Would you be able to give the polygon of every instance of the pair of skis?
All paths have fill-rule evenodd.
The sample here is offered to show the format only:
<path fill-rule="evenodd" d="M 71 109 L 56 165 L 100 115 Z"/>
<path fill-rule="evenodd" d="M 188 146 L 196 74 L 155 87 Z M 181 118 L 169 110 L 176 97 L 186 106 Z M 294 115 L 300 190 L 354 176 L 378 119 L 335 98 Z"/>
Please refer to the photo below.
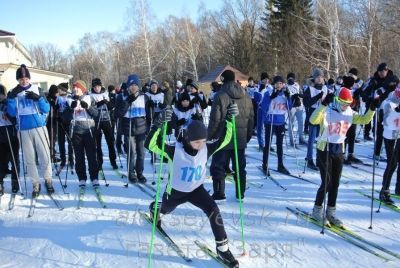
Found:
<path fill-rule="evenodd" d="M 77 209 L 81 209 L 83 207 L 84 203 L 84 198 L 86 190 L 86 186 L 81 186 L 80 188 L 79 186 L 78 200 Z M 93 189 L 95 193 L 97 199 L 102 208 L 106 208 L 107 207 L 102 194 L 99 186 L 94 186 Z"/>
<path fill-rule="evenodd" d="M 34 214 L 36 206 L 37 201 L 38 199 L 38 195 L 37 197 L 31 198 L 31 200 L 28 214 L 28 218 L 32 217 Z M 63 210 L 64 208 L 60 201 L 54 198 L 53 194 L 47 193 L 47 196 L 52 200 L 55 205 L 59 210 Z M 14 199 L 15 201 L 15 197 L 14 195 Z M 11 204 L 11 199 L 10 202 Z M 13 204 L 12 207 L 14 206 Z"/>
<path fill-rule="evenodd" d="M 190 263 L 192 262 L 192 259 L 186 255 L 183 251 L 166 232 L 161 226 L 156 225 L 156 229 L 163 239 L 177 254 L 187 262 Z M 205 244 L 201 242 L 198 240 L 196 240 L 195 243 L 202 251 L 210 257 L 212 258 L 219 263 L 224 267 L 234 268 L 238 268 L 240 266 L 233 266 L 228 263 L 227 263 Z M 153 222 L 150 216 L 144 212 L 143 211 L 139 211 L 141 217 L 150 224 L 154 223 Z"/>
<path fill-rule="evenodd" d="M 363 237 L 344 227 L 343 228 L 332 225 L 329 225 L 324 228 L 342 238 L 346 241 L 361 249 L 386 261 L 390 261 L 391 259 L 384 255 L 370 248 L 372 247 L 381 251 L 398 259 L 400 259 L 400 254 L 396 253 L 373 242 L 368 240 Z M 295 208 L 286 207 L 288 210 L 299 218 L 301 218 L 317 226 L 322 227 L 322 223 L 316 220 L 307 212 L 298 208 L 294 209 Z"/>

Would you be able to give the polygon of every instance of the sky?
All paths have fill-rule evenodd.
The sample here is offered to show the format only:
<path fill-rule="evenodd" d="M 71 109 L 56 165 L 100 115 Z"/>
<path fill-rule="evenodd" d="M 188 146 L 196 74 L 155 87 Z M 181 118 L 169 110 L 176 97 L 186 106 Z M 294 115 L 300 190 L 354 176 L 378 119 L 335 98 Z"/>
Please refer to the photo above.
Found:
<path fill-rule="evenodd" d="M 55 44 L 65 52 L 72 45 L 76 44 L 81 37 L 86 33 L 94 33 L 102 31 L 117 32 L 123 32 L 125 27 L 131 0 L 30 0 L 2 0 L 0 12 L 0 29 L 6 31 L 15 33 L 18 40 L 26 47 L 42 43 L 51 43 Z M 223 0 L 148 0 L 152 12 L 159 22 L 171 15 L 180 17 L 189 15 L 196 20 L 199 5 L 202 3 L 209 9 L 215 10 L 219 9 L 222 5 Z"/>

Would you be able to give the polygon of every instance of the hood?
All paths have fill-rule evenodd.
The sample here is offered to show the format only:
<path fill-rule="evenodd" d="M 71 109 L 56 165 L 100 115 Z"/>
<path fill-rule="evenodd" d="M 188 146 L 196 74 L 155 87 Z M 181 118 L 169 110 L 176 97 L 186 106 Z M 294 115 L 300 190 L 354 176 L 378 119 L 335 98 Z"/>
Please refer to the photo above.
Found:
<path fill-rule="evenodd" d="M 244 89 L 235 82 L 233 81 L 225 83 L 224 83 L 221 88 L 221 91 L 224 92 L 229 95 L 230 98 L 235 99 L 240 99 L 244 97 L 245 93 Z"/>

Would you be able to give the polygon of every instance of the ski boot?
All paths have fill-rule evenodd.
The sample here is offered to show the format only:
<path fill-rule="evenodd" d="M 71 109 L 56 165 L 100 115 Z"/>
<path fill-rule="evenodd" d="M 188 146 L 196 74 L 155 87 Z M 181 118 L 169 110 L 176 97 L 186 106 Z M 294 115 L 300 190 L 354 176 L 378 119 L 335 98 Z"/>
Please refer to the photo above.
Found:
<path fill-rule="evenodd" d="M 343 222 L 339 219 L 336 216 L 336 207 L 334 207 L 328 206 L 327 209 L 326 214 L 326 218 L 331 224 L 336 226 L 340 228 L 343 228 Z"/>
<path fill-rule="evenodd" d="M 143 175 L 142 173 L 137 173 L 137 179 L 139 183 L 143 183 L 143 184 L 147 182 L 147 180 Z"/>
<path fill-rule="evenodd" d="M 286 175 L 290 175 L 290 173 L 283 165 L 279 165 L 278 168 L 278 172 Z"/>
<path fill-rule="evenodd" d="M 320 223 L 324 222 L 323 221 L 323 207 L 321 206 L 314 205 L 311 217 Z M 324 225 L 329 225 L 329 222 L 325 216 L 324 223 Z"/>
<path fill-rule="evenodd" d="M 222 241 L 216 241 L 216 251 L 218 256 L 230 267 L 238 268 L 239 267 L 239 263 L 238 262 L 233 255 L 229 249 L 228 244 L 228 239 L 226 239 Z"/>
<path fill-rule="evenodd" d="M 161 204 L 163 203 L 159 202 L 158 205 L 157 210 L 156 223 L 157 227 L 161 227 L 161 223 L 160 214 Z M 152 221 L 154 218 L 155 203 L 154 201 L 150 204 L 149 208 L 150 212 L 150 217 Z"/>
<path fill-rule="evenodd" d="M 394 201 L 391 199 L 389 190 L 381 190 L 379 196 L 380 201 L 385 203 L 389 205 L 394 205 Z"/>
<path fill-rule="evenodd" d="M 55 188 L 54 190 L 53 186 L 51 178 L 50 180 L 46 180 L 45 182 L 45 186 L 48 194 L 53 194 L 55 192 Z"/>
<path fill-rule="evenodd" d="M 40 194 L 41 189 L 41 185 L 40 183 L 37 183 L 33 184 L 32 198 L 37 198 Z"/>

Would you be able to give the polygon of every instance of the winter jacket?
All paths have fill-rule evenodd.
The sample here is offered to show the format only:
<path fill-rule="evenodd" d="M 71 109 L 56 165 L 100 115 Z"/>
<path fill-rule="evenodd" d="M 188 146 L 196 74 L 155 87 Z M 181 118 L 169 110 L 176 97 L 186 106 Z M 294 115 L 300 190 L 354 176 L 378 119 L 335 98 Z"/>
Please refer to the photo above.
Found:
<path fill-rule="evenodd" d="M 72 96 L 67 99 L 67 105 L 65 108 L 62 116 L 67 120 L 69 118 L 71 122 L 71 135 L 73 138 L 73 133 L 80 134 L 84 134 L 92 131 L 92 135 L 96 135 L 93 132 L 95 125 L 94 118 L 98 118 L 98 110 L 95 103 L 89 95 L 83 95 L 78 98 L 77 96 Z M 87 109 L 83 109 L 80 104 L 81 100 L 85 102 L 89 105 Z M 77 101 L 77 105 L 75 108 L 71 108 L 71 104 L 75 101 Z"/>
<path fill-rule="evenodd" d="M 162 91 L 164 95 L 164 101 L 165 105 L 167 105 L 172 106 L 174 101 L 174 95 L 171 89 L 166 89 Z"/>
<path fill-rule="evenodd" d="M 20 130 L 27 130 L 41 127 L 46 126 L 46 121 L 47 115 L 50 110 L 50 105 L 45 98 L 41 96 L 39 100 L 37 101 L 32 100 L 25 97 L 25 91 L 31 91 L 39 95 L 39 89 L 36 85 L 31 85 L 27 88 L 22 88 L 18 85 L 14 90 L 22 89 L 22 92 L 19 93 L 16 98 L 8 98 L 7 109 L 7 113 L 12 117 L 17 117 L 17 122 L 19 126 Z"/>
<path fill-rule="evenodd" d="M 379 96 L 380 102 L 382 103 L 388 96 L 390 92 L 394 90 L 395 86 L 393 89 L 389 86 L 394 79 L 394 75 L 392 71 L 390 70 L 389 70 L 386 77 L 384 78 L 380 78 L 377 71 L 374 73 L 373 77 L 370 78 L 366 84 L 364 89 L 361 95 L 363 101 L 366 102 L 366 107 L 368 108 L 370 104 L 373 99 Z"/>
<path fill-rule="evenodd" d="M 98 111 L 98 115 L 96 119 L 95 117 L 96 124 L 100 121 L 110 121 L 111 119 L 110 112 L 114 107 L 114 105 L 112 101 L 110 101 L 109 95 L 105 88 L 103 86 L 98 94 L 93 88 L 90 95 L 93 100 Z M 106 101 L 105 103 L 101 104 L 102 101 Z"/>
<path fill-rule="evenodd" d="M 237 103 L 239 110 L 239 114 L 236 118 L 236 128 L 238 149 L 245 149 L 252 136 L 254 121 L 254 115 L 252 102 L 248 95 L 245 93 L 244 89 L 234 82 L 228 82 L 223 84 L 221 88 L 215 96 L 211 109 L 208 128 L 208 140 L 218 139 L 222 136 L 225 127 L 224 123 L 226 119 L 228 106 L 232 103 Z M 226 150 L 233 149 L 233 140 L 223 149 Z"/>
<path fill-rule="evenodd" d="M 14 120 L 8 116 L 7 111 L 7 101 L 6 99 L 0 102 L 0 142 L 3 143 L 9 143 L 9 142 L 8 138 L 12 139 L 10 140 L 17 139 L 17 132 L 15 126 L 15 118 Z"/>
<path fill-rule="evenodd" d="M 127 136 L 131 135 L 132 136 L 146 134 L 150 126 L 151 121 L 150 106 L 148 95 L 140 92 L 136 99 L 130 104 L 128 101 L 128 94 L 125 90 L 123 93 L 117 95 L 116 101 L 115 116 L 118 118 L 121 125 L 123 134 Z"/>

